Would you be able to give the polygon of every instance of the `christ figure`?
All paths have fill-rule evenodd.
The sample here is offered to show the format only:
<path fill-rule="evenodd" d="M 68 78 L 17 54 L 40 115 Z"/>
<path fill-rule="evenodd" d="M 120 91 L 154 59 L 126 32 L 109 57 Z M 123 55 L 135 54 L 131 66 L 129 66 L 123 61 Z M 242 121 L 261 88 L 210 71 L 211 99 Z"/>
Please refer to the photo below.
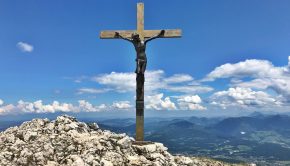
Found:
<path fill-rule="evenodd" d="M 135 33 L 134 32 L 131 36 L 131 38 L 126 38 L 122 36 L 117 32 L 115 32 L 115 37 L 123 39 L 128 41 L 132 43 L 134 46 L 137 54 L 136 59 L 136 68 L 135 73 L 138 74 L 144 74 L 144 73 L 146 69 L 147 61 L 146 52 L 145 54 L 146 46 L 147 42 L 148 42 L 154 39 L 164 36 L 165 30 L 161 30 L 159 34 L 150 38 L 146 40 L 145 41 L 140 39 L 139 34 Z"/>

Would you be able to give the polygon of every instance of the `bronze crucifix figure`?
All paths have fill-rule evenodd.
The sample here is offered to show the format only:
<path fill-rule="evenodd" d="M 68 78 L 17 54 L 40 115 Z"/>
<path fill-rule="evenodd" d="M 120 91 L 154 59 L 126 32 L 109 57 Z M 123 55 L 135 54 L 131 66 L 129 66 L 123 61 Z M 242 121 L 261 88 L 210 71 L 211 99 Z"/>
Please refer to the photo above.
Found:
<path fill-rule="evenodd" d="M 131 42 L 134 46 L 137 54 L 136 59 L 136 71 L 135 69 L 136 77 L 136 142 L 142 143 L 144 140 L 144 86 L 145 78 L 144 76 L 147 64 L 147 59 L 145 51 L 147 42 L 157 38 L 172 38 L 181 37 L 181 29 L 167 30 L 144 30 L 144 3 L 137 3 L 137 30 L 121 30 L 101 31 L 100 38 L 103 39 L 123 39 Z"/>
<path fill-rule="evenodd" d="M 131 38 L 127 38 L 120 35 L 119 32 L 115 32 L 115 36 L 128 41 L 132 43 L 134 45 L 136 52 L 137 55 L 136 60 L 136 68 L 135 73 L 138 74 L 144 74 L 144 73 L 146 69 L 147 61 L 147 57 L 145 52 L 146 48 L 147 41 L 148 42 L 152 40 L 163 36 L 165 31 L 166 30 L 161 30 L 161 32 L 157 35 L 145 40 L 145 41 L 140 39 L 139 34 L 135 33 L 133 33 Z"/>

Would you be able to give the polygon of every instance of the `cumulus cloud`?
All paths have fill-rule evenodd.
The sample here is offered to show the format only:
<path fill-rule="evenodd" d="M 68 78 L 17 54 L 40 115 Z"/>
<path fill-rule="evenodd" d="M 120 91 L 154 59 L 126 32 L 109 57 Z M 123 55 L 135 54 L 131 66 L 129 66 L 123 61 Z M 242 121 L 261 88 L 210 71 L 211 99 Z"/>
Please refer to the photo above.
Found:
<path fill-rule="evenodd" d="M 48 104 L 44 104 L 42 100 L 38 100 L 34 102 L 28 102 L 21 100 L 16 103 L 17 104 L 0 105 L 0 115 L 9 114 L 30 113 L 45 113 L 66 112 L 93 112 L 110 111 L 122 109 L 128 109 L 132 107 L 132 105 L 127 101 L 122 101 L 118 102 L 118 101 L 115 102 L 111 105 L 99 104 L 101 105 L 94 105 L 87 101 L 83 100 L 79 100 L 77 105 L 76 103 L 76 105 L 69 103 L 61 103 L 57 101 L 53 101 L 52 103 Z"/>
<path fill-rule="evenodd" d="M 228 90 L 224 91 L 220 91 L 215 93 L 210 97 L 211 99 L 211 104 L 214 105 L 219 106 L 225 109 L 232 106 L 235 107 L 241 107 L 245 108 L 256 107 L 260 107 L 279 106 L 281 105 L 281 102 L 276 99 L 265 92 L 261 91 L 255 91 L 249 88 L 235 87 L 237 88 L 229 88 Z"/>
<path fill-rule="evenodd" d="M 289 103 L 290 101 L 290 78 L 288 77 L 281 78 L 283 77 L 279 78 L 259 78 L 244 82 L 236 83 L 235 86 L 238 86 L 248 88 L 265 89 L 271 89 L 275 91 L 280 97 L 281 101 L 282 101 L 285 103 Z"/>
<path fill-rule="evenodd" d="M 134 107 L 129 103 L 131 102 L 128 101 L 121 101 L 117 102 L 114 102 L 112 105 L 113 108 L 120 109 L 129 109 Z"/>
<path fill-rule="evenodd" d="M 280 75 L 283 73 L 283 69 L 278 67 L 274 67 L 272 63 L 266 60 L 262 60 L 252 59 L 251 60 L 247 60 L 242 62 L 235 63 L 235 64 L 228 63 L 220 66 L 216 68 L 211 72 L 207 75 L 204 81 L 212 81 L 218 78 L 240 77 L 263 77 Z"/>
<path fill-rule="evenodd" d="M 159 110 L 175 110 L 179 109 L 176 105 L 176 103 L 169 98 L 171 97 L 165 97 L 161 91 L 188 94 L 192 94 L 203 93 L 208 92 L 213 90 L 213 88 L 202 84 L 197 81 L 194 81 L 193 77 L 187 74 L 175 74 L 171 76 L 166 76 L 163 70 L 156 70 L 150 71 L 150 70 L 145 73 L 145 89 L 146 93 L 145 100 L 145 105 L 146 109 Z M 136 74 L 132 72 L 122 72 L 120 73 L 116 72 L 112 72 L 107 74 L 101 74 L 90 79 L 99 84 L 103 89 L 118 92 L 120 93 L 135 92 L 136 84 Z M 201 103 L 193 102 L 179 101 L 177 104 L 182 107 L 183 110 L 202 110 L 207 109 L 199 104 Z M 91 93 L 102 93 L 106 91 L 98 89 L 84 88 L 78 89 L 78 94 Z M 119 109 L 125 108 L 126 109 L 132 108 L 132 104 L 131 106 L 128 102 L 117 103 L 113 103 L 112 108 Z"/>
<path fill-rule="evenodd" d="M 189 96 L 178 96 L 177 102 L 178 102 L 179 109 L 184 110 L 206 110 L 206 107 L 205 107 L 201 105 L 202 101 L 200 97 L 197 95 L 191 95 L 193 96 L 187 95 Z"/>
<path fill-rule="evenodd" d="M 176 74 L 170 77 L 166 77 L 164 71 L 160 70 L 155 70 L 153 71 L 147 71 L 145 75 L 146 75 L 145 82 L 145 91 L 149 94 L 157 94 L 161 90 L 165 90 L 174 92 L 187 93 L 201 93 L 208 92 L 214 89 L 207 86 L 198 84 L 193 82 L 193 78 L 189 75 L 185 74 Z M 123 92 L 135 91 L 136 81 L 136 77 L 135 73 L 121 73 L 113 72 L 109 74 L 103 74 L 92 78 L 92 80 L 96 82 L 109 88 L 113 89 L 118 92 L 125 93 Z"/>
<path fill-rule="evenodd" d="M 23 42 L 19 42 L 18 41 L 17 46 L 22 52 L 32 52 L 34 49 L 33 45 Z"/>
<path fill-rule="evenodd" d="M 219 78 L 232 78 L 232 87 L 241 87 L 255 89 L 263 90 L 270 89 L 274 90 L 277 94 L 281 96 L 282 100 L 286 103 L 290 102 L 290 61 L 290 57 L 288 57 L 288 65 L 280 67 L 275 66 L 270 62 L 266 60 L 259 60 L 255 59 L 249 60 L 244 61 L 233 64 L 227 63 L 229 64 L 222 65 L 216 68 L 211 72 L 207 75 L 203 81 L 212 81 Z"/>
<path fill-rule="evenodd" d="M 106 105 L 106 104 L 95 105 L 85 100 L 79 100 L 77 104 L 67 103 L 63 103 L 58 101 L 54 101 L 51 103 L 46 104 L 41 100 L 39 100 L 32 102 L 20 100 L 15 104 L 4 104 L 4 101 L 0 106 L 0 115 L 11 114 L 34 113 L 45 113 L 68 112 L 73 112 L 77 113 L 82 112 L 100 112 L 105 111 L 128 110 L 134 110 L 134 105 L 131 104 L 130 101 L 116 101 L 111 104 Z M 202 106 L 202 102 L 201 98 L 197 95 L 191 96 L 174 96 L 174 101 L 172 101 L 172 98 L 164 96 L 163 92 L 158 94 L 149 95 L 145 96 L 145 108 L 149 110 L 205 110 L 206 108 Z M 177 105 L 175 100 L 177 97 Z"/>
<path fill-rule="evenodd" d="M 4 101 L 0 99 L 0 106 L 4 104 Z"/>
<path fill-rule="evenodd" d="M 175 105 L 176 104 L 172 102 L 170 98 L 171 97 L 165 97 L 163 100 L 163 93 L 159 93 L 161 94 L 158 94 L 150 96 L 145 96 L 145 103 L 146 103 L 145 107 L 146 109 L 161 110 L 175 110 L 177 109 Z"/>
<path fill-rule="evenodd" d="M 136 74 L 132 72 L 122 73 L 112 72 L 109 74 L 103 74 L 96 77 L 93 77 L 93 80 L 102 85 L 104 85 L 114 89 L 118 92 L 125 93 L 123 92 L 135 91 L 136 81 Z M 150 71 L 146 72 L 146 76 L 145 87 L 146 91 L 154 91 L 161 88 L 164 88 L 166 84 L 164 84 L 161 80 L 163 77 L 164 72 L 161 70 L 157 70 L 155 71 Z"/>
<path fill-rule="evenodd" d="M 112 72 L 109 74 L 103 74 L 93 78 L 93 80 L 99 83 L 100 84 L 115 88 L 116 91 L 121 92 L 126 92 L 131 91 L 135 89 L 135 74 L 133 73 L 120 73 Z"/>
<path fill-rule="evenodd" d="M 57 111 L 66 112 L 75 111 L 75 107 L 71 104 L 65 103 L 60 103 L 57 101 L 55 101 L 51 104 L 43 104 L 42 100 L 40 100 L 33 102 L 27 102 L 20 100 L 16 106 L 16 109 L 23 111 L 21 112 L 36 113 L 54 113 Z"/>
<path fill-rule="evenodd" d="M 95 106 L 88 102 L 84 100 L 80 100 L 78 101 L 79 103 L 79 107 L 75 109 L 79 111 L 92 112 L 97 112 L 104 111 L 109 107 L 104 104 L 98 105 L 100 106 Z"/>
<path fill-rule="evenodd" d="M 0 115 L 6 114 L 13 113 L 15 109 L 15 106 L 11 104 L 8 105 L 0 106 Z"/>
<path fill-rule="evenodd" d="M 202 102 L 201 98 L 197 95 L 193 95 L 195 96 L 180 96 L 178 100 L 180 102 L 197 103 L 201 103 Z"/>

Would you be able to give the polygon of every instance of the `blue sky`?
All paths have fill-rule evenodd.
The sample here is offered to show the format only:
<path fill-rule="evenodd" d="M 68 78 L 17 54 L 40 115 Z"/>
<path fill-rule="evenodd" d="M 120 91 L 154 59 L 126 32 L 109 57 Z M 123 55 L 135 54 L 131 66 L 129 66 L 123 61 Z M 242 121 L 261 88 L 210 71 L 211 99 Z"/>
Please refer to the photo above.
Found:
<path fill-rule="evenodd" d="M 234 111 L 289 111 L 290 83 L 290 66 L 288 58 L 290 54 L 290 2 L 285 0 L 276 1 L 272 0 L 246 0 L 162 1 L 145 0 L 145 29 L 171 29 L 180 28 L 183 32 L 182 38 L 172 39 L 157 39 L 149 43 L 147 48 L 148 64 L 146 75 L 146 98 L 147 110 L 155 111 L 170 110 L 183 114 L 201 112 L 205 114 L 230 114 Z M 136 1 L 132 0 L 112 1 L 72 0 L 68 1 L 2 0 L 0 4 L 0 74 L 1 78 L 0 87 L 0 115 L 23 112 L 38 113 L 63 111 L 84 112 L 103 112 L 115 110 L 134 112 L 134 87 L 135 51 L 130 43 L 120 40 L 99 40 L 99 34 L 100 30 L 136 29 Z"/>

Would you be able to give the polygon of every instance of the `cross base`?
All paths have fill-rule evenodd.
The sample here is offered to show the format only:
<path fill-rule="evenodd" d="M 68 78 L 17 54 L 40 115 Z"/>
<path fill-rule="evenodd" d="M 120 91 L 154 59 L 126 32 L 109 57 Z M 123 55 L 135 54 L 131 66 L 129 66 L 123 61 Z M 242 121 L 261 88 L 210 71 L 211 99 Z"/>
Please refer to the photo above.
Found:
<path fill-rule="evenodd" d="M 132 144 L 135 145 L 141 146 L 145 145 L 154 144 L 154 142 L 148 141 L 133 141 Z"/>

